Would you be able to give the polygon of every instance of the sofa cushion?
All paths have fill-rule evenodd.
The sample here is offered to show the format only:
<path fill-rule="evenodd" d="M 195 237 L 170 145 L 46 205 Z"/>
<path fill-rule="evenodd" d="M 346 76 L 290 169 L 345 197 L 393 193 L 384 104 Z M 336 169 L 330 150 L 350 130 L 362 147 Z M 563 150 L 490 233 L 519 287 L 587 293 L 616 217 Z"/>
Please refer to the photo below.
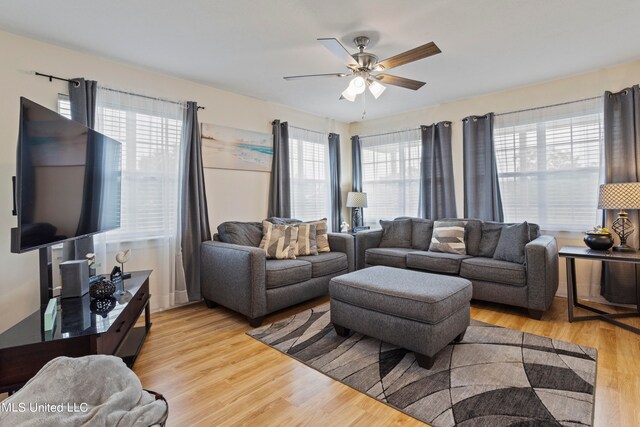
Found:
<path fill-rule="evenodd" d="M 407 254 L 407 268 L 424 270 L 432 272 L 452 274 L 459 274 L 461 261 L 471 257 L 467 255 L 426 251 L 415 251 Z"/>
<path fill-rule="evenodd" d="M 340 272 L 341 271 L 348 270 L 348 259 L 346 254 L 342 252 L 329 252 L 315 255 L 316 256 L 306 256 L 298 258 L 297 259 L 309 262 L 312 266 L 312 277 L 320 277 Z"/>
<path fill-rule="evenodd" d="M 395 220 L 406 219 L 410 219 L 412 224 L 411 239 L 411 248 L 418 250 L 428 250 L 430 245 L 433 229 L 433 221 L 429 219 L 410 217 L 399 217 Z"/>
<path fill-rule="evenodd" d="M 435 221 L 433 231 L 431 242 L 428 251 L 449 253 L 466 254 L 465 237 L 465 221 Z"/>
<path fill-rule="evenodd" d="M 460 276 L 472 280 L 478 280 L 518 286 L 524 286 L 526 283 L 526 269 L 524 265 L 490 258 L 478 257 L 467 259 L 462 261 L 460 272 Z"/>
<path fill-rule="evenodd" d="M 273 216 L 275 217 L 270 217 L 266 219 L 269 222 L 273 224 L 283 225 L 287 225 L 301 223 L 302 221 L 297 219 L 291 218 L 277 217 Z"/>
<path fill-rule="evenodd" d="M 522 223 L 504 227 L 501 232 L 500 236 L 493 258 L 499 260 L 525 264 L 525 245 L 529 242 L 530 236 L 530 232 L 528 224 L 526 221 Z"/>
<path fill-rule="evenodd" d="M 316 239 L 316 225 L 312 224 L 303 223 L 299 224 L 294 224 L 298 229 L 298 235 L 295 247 L 295 253 L 296 257 L 300 256 L 313 255 L 317 255 L 318 251 Z"/>
<path fill-rule="evenodd" d="M 401 268 L 407 268 L 406 258 L 407 254 L 415 250 L 409 248 L 370 248 L 365 251 L 365 264 L 372 265 L 380 265 Z"/>
<path fill-rule="evenodd" d="M 466 254 L 473 256 L 479 256 L 479 252 L 480 248 L 482 232 L 482 221 L 475 219 L 465 219 L 465 238 Z"/>
<path fill-rule="evenodd" d="M 484 222 L 482 225 L 482 233 L 479 250 L 478 256 L 492 258 L 495 252 L 500 236 L 502 230 L 505 225 L 504 223 L 492 222 Z"/>
<path fill-rule="evenodd" d="M 295 247 L 297 240 L 298 228 L 292 225 L 285 225 L 273 224 L 265 220 L 263 223 L 263 237 L 260 243 L 260 248 L 265 250 L 267 259 L 295 259 Z"/>
<path fill-rule="evenodd" d="M 380 220 L 380 224 L 382 227 L 383 232 L 381 241 L 379 247 L 382 248 L 411 248 L 412 230 L 412 223 L 410 219 L 399 219 L 391 221 Z"/>
<path fill-rule="evenodd" d="M 288 259 L 284 260 L 266 260 L 266 288 L 270 289 L 290 285 L 308 280 L 312 278 L 312 264 L 307 261 L 295 259 Z"/>
<path fill-rule="evenodd" d="M 258 222 L 239 222 L 229 221 L 221 223 L 217 228 L 218 237 L 221 242 L 246 246 L 259 247 L 263 235 L 262 224 Z"/>
<path fill-rule="evenodd" d="M 319 253 L 330 252 L 330 247 L 328 237 L 328 224 L 326 218 L 322 218 L 321 220 L 313 221 L 309 221 L 305 223 L 316 225 L 316 237 L 317 249 Z"/>

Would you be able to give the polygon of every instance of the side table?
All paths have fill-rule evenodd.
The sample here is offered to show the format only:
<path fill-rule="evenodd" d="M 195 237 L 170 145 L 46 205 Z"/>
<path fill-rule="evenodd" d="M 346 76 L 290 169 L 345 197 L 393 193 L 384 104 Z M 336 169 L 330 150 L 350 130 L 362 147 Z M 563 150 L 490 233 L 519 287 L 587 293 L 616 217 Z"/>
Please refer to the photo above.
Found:
<path fill-rule="evenodd" d="M 593 250 L 586 247 L 565 246 L 560 249 L 559 256 L 566 258 L 568 314 L 569 322 L 573 322 L 595 320 L 601 320 L 617 326 L 640 335 L 640 329 L 615 320 L 619 318 L 640 317 L 640 288 L 636 281 L 636 312 L 622 313 L 609 313 L 583 304 L 578 301 L 576 279 L 575 258 L 594 260 L 606 262 L 616 262 L 640 264 L 640 253 L 636 252 L 614 252 Z M 589 311 L 596 314 L 584 316 L 578 316 L 574 315 L 574 307 L 578 307 Z"/>

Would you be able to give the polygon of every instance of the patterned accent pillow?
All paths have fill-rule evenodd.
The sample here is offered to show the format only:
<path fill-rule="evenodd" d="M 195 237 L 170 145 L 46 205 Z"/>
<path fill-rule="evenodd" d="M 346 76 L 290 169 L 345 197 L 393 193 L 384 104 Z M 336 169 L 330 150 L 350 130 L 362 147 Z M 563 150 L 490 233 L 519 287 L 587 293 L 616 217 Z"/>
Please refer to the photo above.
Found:
<path fill-rule="evenodd" d="M 260 248 L 265 250 L 267 258 L 272 259 L 295 259 L 295 250 L 298 233 L 298 227 L 291 225 L 279 225 L 273 224 L 267 221 L 263 221 L 263 237 L 260 243 Z"/>
<path fill-rule="evenodd" d="M 316 239 L 317 228 L 315 224 L 310 224 L 305 223 L 293 225 L 298 228 L 298 235 L 297 242 L 295 248 L 295 256 L 319 255 L 318 254 L 317 242 Z"/>
<path fill-rule="evenodd" d="M 305 223 L 316 225 L 316 235 L 317 249 L 319 253 L 330 252 L 330 248 L 328 238 L 328 231 L 327 218 L 322 219 L 317 221 L 310 221 Z"/>
<path fill-rule="evenodd" d="M 466 249 L 464 237 L 465 235 L 465 221 L 435 221 L 429 251 L 451 253 L 466 255 Z"/>

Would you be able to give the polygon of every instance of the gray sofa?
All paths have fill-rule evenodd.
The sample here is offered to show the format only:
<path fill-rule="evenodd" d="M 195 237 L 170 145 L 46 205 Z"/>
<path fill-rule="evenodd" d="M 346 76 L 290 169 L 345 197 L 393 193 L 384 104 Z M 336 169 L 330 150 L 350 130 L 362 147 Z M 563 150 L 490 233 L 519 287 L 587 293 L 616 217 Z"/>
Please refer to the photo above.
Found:
<path fill-rule="evenodd" d="M 201 243 L 201 293 L 208 307 L 212 308 L 219 304 L 247 316 L 252 327 L 259 326 L 267 314 L 313 298 L 328 294 L 328 284 L 331 278 L 354 270 L 354 239 L 350 234 L 329 233 L 328 238 L 331 251 L 312 256 L 304 256 L 286 260 L 266 259 L 265 251 L 259 248 L 261 233 L 261 223 L 248 223 L 228 222 L 220 225 L 214 240 Z M 218 240 L 223 240 L 236 243 L 227 243 Z"/>
<path fill-rule="evenodd" d="M 455 275 L 472 281 L 474 299 L 500 303 L 526 308 L 532 318 L 539 319 L 552 303 L 558 286 L 558 258 L 557 243 L 554 237 L 540 235 L 538 225 L 529 224 L 529 242 L 524 245 L 523 263 L 506 261 L 485 256 L 480 256 L 480 252 L 486 252 L 486 242 L 490 240 L 491 234 L 500 236 L 501 230 L 509 224 L 505 224 L 469 219 L 452 219 L 446 221 L 464 221 L 464 239 L 467 255 L 428 251 L 434 224 L 429 220 L 405 217 L 394 220 L 410 219 L 412 224 L 411 243 L 402 247 L 381 247 L 383 231 L 377 230 L 356 233 L 356 268 L 359 269 L 375 265 L 414 269 L 433 273 Z"/>

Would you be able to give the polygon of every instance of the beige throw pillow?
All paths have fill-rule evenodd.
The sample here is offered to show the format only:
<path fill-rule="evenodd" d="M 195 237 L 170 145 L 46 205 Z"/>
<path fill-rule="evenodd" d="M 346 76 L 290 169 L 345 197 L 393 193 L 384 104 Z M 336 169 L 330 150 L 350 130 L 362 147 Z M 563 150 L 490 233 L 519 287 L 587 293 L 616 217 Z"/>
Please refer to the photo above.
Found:
<path fill-rule="evenodd" d="M 433 231 L 431 242 L 428 250 L 435 252 L 442 252 L 466 255 L 466 249 L 464 237 L 465 233 L 465 221 L 435 221 Z"/>
<path fill-rule="evenodd" d="M 328 237 L 328 231 L 327 218 L 322 219 L 317 221 L 310 221 L 305 224 L 312 224 L 316 226 L 316 235 L 317 251 L 320 253 L 326 252 L 330 252 L 330 249 Z"/>
<path fill-rule="evenodd" d="M 295 256 L 299 256 L 316 255 L 318 254 L 317 241 L 316 242 L 317 235 L 316 224 L 310 224 L 304 223 L 295 225 L 298 229 L 298 235 L 297 242 L 295 248 Z"/>
<path fill-rule="evenodd" d="M 297 241 L 298 231 L 298 227 L 291 225 L 276 225 L 267 221 L 263 221 L 263 237 L 260 243 L 260 248 L 265 250 L 267 258 L 272 259 L 295 259 L 295 249 Z"/>

